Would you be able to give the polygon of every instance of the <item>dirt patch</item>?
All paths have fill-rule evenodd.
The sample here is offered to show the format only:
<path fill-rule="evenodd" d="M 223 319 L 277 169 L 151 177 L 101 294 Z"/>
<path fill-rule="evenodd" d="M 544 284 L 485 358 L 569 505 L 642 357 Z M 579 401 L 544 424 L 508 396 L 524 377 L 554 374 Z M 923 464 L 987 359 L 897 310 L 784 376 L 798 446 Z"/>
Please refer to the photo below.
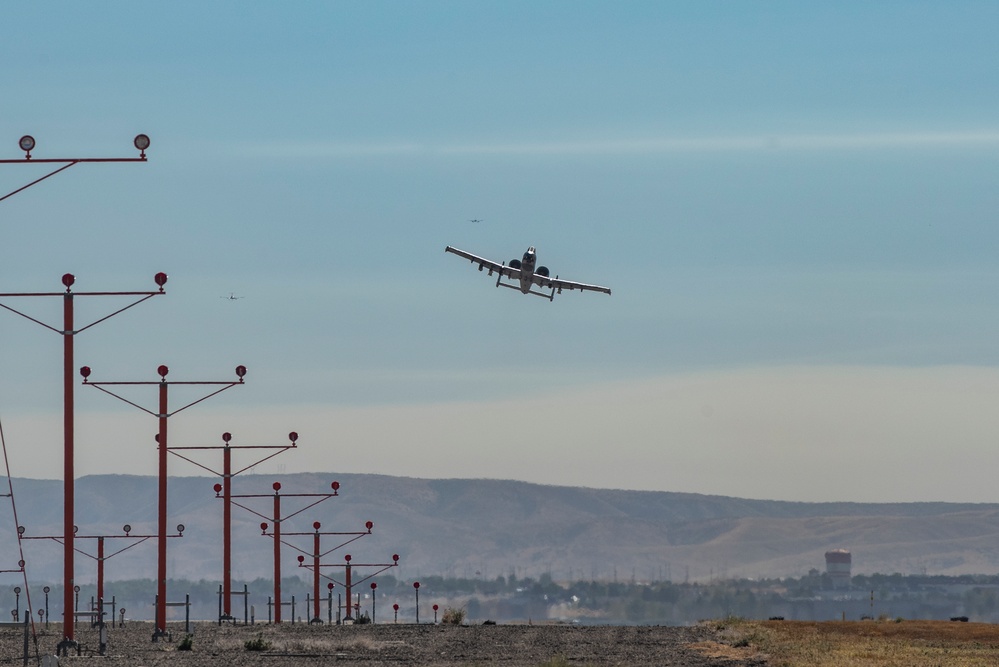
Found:
<path fill-rule="evenodd" d="M 994 625 L 968 622 L 883 620 L 810 622 L 806 621 L 751 621 L 735 619 L 724 623 L 716 623 L 715 627 L 726 625 L 721 634 L 722 641 L 734 647 L 748 646 L 757 650 L 775 664 L 815 667 L 840 667 L 844 665 L 868 665 L 874 667 L 981 667 L 985 665 L 999 666 L 999 636 Z"/>

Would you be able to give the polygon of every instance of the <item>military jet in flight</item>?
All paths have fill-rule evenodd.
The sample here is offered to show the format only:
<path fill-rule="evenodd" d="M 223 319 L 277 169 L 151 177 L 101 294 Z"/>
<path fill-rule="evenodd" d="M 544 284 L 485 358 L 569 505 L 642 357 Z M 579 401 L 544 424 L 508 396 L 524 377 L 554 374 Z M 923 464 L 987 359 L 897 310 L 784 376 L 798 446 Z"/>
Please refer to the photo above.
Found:
<path fill-rule="evenodd" d="M 478 264 L 479 272 L 488 267 L 488 275 L 498 274 L 496 285 L 520 290 L 523 294 L 532 294 L 553 300 L 556 293 L 561 294 L 563 289 L 601 292 L 611 295 L 611 288 L 563 280 L 558 277 L 551 278 L 549 269 L 544 266 L 536 266 L 536 251 L 533 246 L 528 248 L 521 260 L 513 259 L 508 264 L 495 262 L 447 245 L 444 252 L 449 252 L 469 260 L 472 264 Z M 548 293 L 533 290 L 534 285 L 552 292 Z M 503 277 L 517 282 L 512 283 L 502 282 Z"/>

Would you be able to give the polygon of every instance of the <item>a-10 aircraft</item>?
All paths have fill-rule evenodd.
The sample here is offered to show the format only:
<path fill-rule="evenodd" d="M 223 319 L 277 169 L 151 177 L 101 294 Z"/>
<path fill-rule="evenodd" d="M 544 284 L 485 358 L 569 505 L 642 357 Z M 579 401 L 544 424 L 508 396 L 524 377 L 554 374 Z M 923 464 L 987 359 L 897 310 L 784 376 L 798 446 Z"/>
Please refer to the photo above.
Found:
<path fill-rule="evenodd" d="M 498 274 L 496 285 L 519 290 L 523 293 L 537 295 L 553 301 L 555 293 L 561 294 L 563 289 L 601 292 L 611 295 L 611 288 L 565 280 L 550 277 L 549 269 L 544 266 L 536 266 L 536 252 L 533 246 L 528 248 L 521 260 L 513 259 L 508 264 L 495 262 L 447 245 L 444 252 L 450 252 L 478 264 L 479 272 L 488 267 L 488 275 Z M 533 285 L 551 291 L 549 294 L 533 290 Z M 503 277 L 519 282 L 512 284 L 501 281 Z"/>

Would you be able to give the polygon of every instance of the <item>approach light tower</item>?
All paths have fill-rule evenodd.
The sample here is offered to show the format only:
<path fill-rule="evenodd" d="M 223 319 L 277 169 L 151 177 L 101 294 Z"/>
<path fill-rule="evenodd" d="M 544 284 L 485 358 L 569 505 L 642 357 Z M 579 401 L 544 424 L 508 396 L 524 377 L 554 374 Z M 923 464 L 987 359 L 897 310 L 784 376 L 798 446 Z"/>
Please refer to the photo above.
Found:
<path fill-rule="evenodd" d="M 130 524 L 125 524 L 122 528 L 124 535 L 75 535 L 75 541 L 92 539 L 96 541 L 97 547 L 97 554 L 91 554 L 81 548 L 75 549 L 81 554 L 92 559 L 96 562 L 97 571 L 96 595 L 97 599 L 99 624 L 103 625 L 104 586 L 105 576 L 104 578 L 105 561 L 157 536 L 150 534 L 132 534 L 132 528 Z M 123 539 L 131 540 L 131 543 L 108 554 L 105 551 L 105 540 Z M 24 536 L 26 530 L 24 526 L 18 526 L 19 538 L 23 540 L 52 540 L 60 543 L 61 538 L 57 536 Z M 177 534 L 167 537 L 183 537 L 184 524 L 177 524 Z M 112 618 L 115 613 L 112 609 Z"/>
<path fill-rule="evenodd" d="M 265 520 L 260 525 L 262 535 L 268 535 L 268 521 L 273 524 L 273 530 L 270 536 L 274 539 L 274 622 L 279 625 L 282 621 L 281 606 L 281 547 L 282 543 L 281 532 L 282 523 L 332 497 L 337 497 L 340 486 L 339 482 L 333 481 L 331 485 L 332 493 L 308 493 L 284 494 L 285 498 L 304 498 L 308 499 L 317 498 L 305 506 L 287 514 L 282 514 L 281 502 L 282 496 L 280 492 L 281 486 L 280 482 L 275 482 L 271 485 L 274 491 L 273 495 L 267 494 L 251 494 L 230 496 L 233 498 L 273 498 L 273 516 L 267 516 L 245 505 L 234 503 L 238 506 Z"/>
<path fill-rule="evenodd" d="M 64 336 L 65 361 L 64 376 L 64 503 L 67 515 L 64 519 L 65 554 L 64 559 L 64 638 L 58 648 L 64 651 L 69 647 L 75 647 L 73 623 L 67 621 L 75 603 L 72 592 L 74 571 L 73 529 L 73 427 L 73 392 L 71 379 L 72 371 L 73 337 L 78 333 L 124 310 L 124 308 L 77 331 L 72 328 L 72 297 L 70 288 L 74 280 L 72 273 L 63 275 L 63 282 L 66 287 L 64 314 L 66 325 L 59 330 L 6 306 L 1 306 Z M 132 143 L 140 153 L 139 157 L 122 158 L 33 158 L 31 152 L 37 145 L 32 135 L 23 135 L 18 142 L 18 146 L 25 154 L 22 159 L 0 159 L 0 164 L 63 164 L 59 168 L 1 197 L 0 202 L 64 170 L 81 163 L 122 162 L 147 162 L 145 151 L 150 145 L 150 137 L 145 134 L 137 134 Z M 160 287 L 159 293 L 163 293 L 163 285 L 166 281 L 166 274 L 157 274 L 157 283 Z M 0 296 L 51 296 L 47 293 L 33 294 L 22 293 L 18 294 L 0 294 Z M 77 296 L 88 295 L 123 295 L 140 293 L 78 293 Z"/>
<path fill-rule="evenodd" d="M 159 430 L 155 438 L 159 448 L 158 493 L 158 533 L 157 596 L 153 642 L 167 635 L 166 626 L 167 536 L 167 472 L 168 450 L 167 427 L 169 418 L 186 409 L 235 386 L 242 386 L 247 369 L 242 365 L 236 367 L 235 372 L 238 379 L 223 381 L 169 381 L 165 379 L 170 369 L 165 365 L 160 365 L 156 371 L 160 376 L 160 381 L 141 381 L 93 382 L 89 380 L 91 368 L 87 366 L 81 367 L 80 371 L 85 385 L 93 387 L 157 418 Z M 107 386 L 129 386 L 146 385 L 158 387 L 158 408 L 154 411 L 141 406 L 113 392 Z M 168 398 L 168 389 L 170 385 L 198 385 L 221 386 L 219 388 L 170 412 Z"/>
<path fill-rule="evenodd" d="M 0 293 L 0 298 L 11 297 L 61 297 L 63 301 L 63 323 L 61 328 L 51 326 L 0 302 L 0 307 L 23 317 L 63 337 L 64 366 L 63 371 L 64 421 L 64 511 L 63 542 L 64 548 L 64 638 L 59 647 L 60 651 L 76 646 L 72 616 L 75 603 L 73 594 L 75 562 L 74 537 L 75 470 L 74 459 L 74 389 L 73 378 L 74 356 L 74 340 L 76 335 L 148 299 L 165 293 L 164 286 L 167 281 L 167 274 L 161 272 L 153 276 L 159 290 L 147 292 L 72 292 L 76 277 L 69 273 L 62 275 L 62 282 L 66 289 L 62 292 Z M 141 297 L 133 302 L 76 330 L 74 319 L 74 299 L 81 296 L 124 296 Z"/>
<path fill-rule="evenodd" d="M 167 447 L 170 453 L 200 468 L 223 478 L 223 482 L 214 484 L 215 496 L 223 499 L 223 592 L 222 597 L 223 609 L 219 620 L 232 620 L 231 605 L 232 588 L 231 575 L 231 513 L 232 499 L 231 486 L 232 478 L 286 451 L 297 447 L 298 433 L 293 431 L 288 434 L 290 444 L 282 445 L 230 445 L 232 435 L 228 431 L 222 434 L 223 445 L 205 446 Z M 214 450 L 223 449 L 223 470 L 219 472 L 177 452 L 181 450 Z M 234 472 L 232 468 L 232 453 L 233 449 L 276 450 Z"/>
<path fill-rule="evenodd" d="M 353 608 L 352 597 L 352 588 L 374 577 L 392 567 L 397 567 L 400 558 L 399 554 L 393 554 L 391 563 L 352 563 L 352 556 L 348 553 L 344 558 L 344 564 L 332 563 L 314 563 L 310 565 L 305 562 L 304 556 L 299 556 L 299 567 L 315 569 L 334 567 L 345 567 L 345 581 L 339 581 L 328 575 L 321 575 L 331 581 L 330 588 L 332 590 L 333 583 L 337 583 L 344 587 L 346 592 L 346 617 L 342 620 L 354 622 L 351 612 Z M 358 580 L 353 580 L 352 571 L 353 567 L 379 567 L 379 569 Z"/>
<path fill-rule="evenodd" d="M 313 617 L 308 623 L 322 623 L 319 610 L 320 576 L 320 561 L 322 557 L 355 541 L 366 535 L 371 534 L 374 523 L 368 520 L 365 525 L 366 531 L 354 531 L 320 532 L 321 523 L 316 520 L 313 524 L 314 532 L 284 532 L 283 536 L 313 536 L 312 552 L 310 553 L 289 542 L 283 542 L 301 553 L 297 558 L 300 567 L 310 567 L 305 562 L 306 555 L 311 556 L 313 575 Z M 320 540 L 321 535 L 352 536 L 351 538 L 325 551 L 321 551 Z"/>

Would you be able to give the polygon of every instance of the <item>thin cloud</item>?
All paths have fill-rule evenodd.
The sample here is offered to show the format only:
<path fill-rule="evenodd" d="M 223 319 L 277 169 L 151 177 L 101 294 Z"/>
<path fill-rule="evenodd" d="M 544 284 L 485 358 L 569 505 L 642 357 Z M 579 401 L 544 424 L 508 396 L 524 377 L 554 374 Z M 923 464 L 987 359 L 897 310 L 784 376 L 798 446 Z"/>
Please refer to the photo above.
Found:
<path fill-rule="evenodd" d="M 336 142 L 297 143 L 291 142 L 244 145 L 240 153 L 254 157 L 313 159 L 331 159 L 363 157 L 444 156 L 499 156 L 662 155 L 736 152 L 897 150 L 931 148 L 991 148 L 999 144 L 999 130 L 983 130 L 970 132 L 931 132 L 785 135 L 775 134 L 723 137 L 654 137 L 618 140 L 543 141 L 460 143 L 404 142 L 340 143 Z"/>

